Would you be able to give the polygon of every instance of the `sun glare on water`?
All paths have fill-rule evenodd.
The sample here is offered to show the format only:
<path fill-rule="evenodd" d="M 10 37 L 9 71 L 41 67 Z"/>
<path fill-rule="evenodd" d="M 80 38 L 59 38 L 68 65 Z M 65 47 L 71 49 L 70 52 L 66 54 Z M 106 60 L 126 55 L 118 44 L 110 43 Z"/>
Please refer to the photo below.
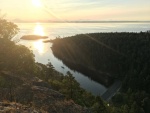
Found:
<path fill-rule="evenodd" d="M 44 36 L 45 35 L 43 27 L 39 24 L 37 24 L 34 29 L 34 34 L 37 35 Z"/>
<path fill-rule="evenodd" d="M 39 40 L 33 43 L 33 47 L 41 54 L 45 53 L 44 52 L 44 45 L 42 41 L 43 40 Z"/>
<path fill-rule="evenodd" d="M 42 5 L 42 4 L 41 0 L 32 0 L 32 4 L 37 7 L 41 7 Z"/>
<path fill-rule="evenodd" d="M 37 40 L 39 41 L 35 41 L 33 44 L 34 49 L 38 51 L 39 54 L 43 54 L 45 52 L 44 45 L 42 40 Z M 33 33 L 35 35 L 45 36 L 45 34 L 43 26 L 39 23 L 38 22 L 34 28 Z"/>

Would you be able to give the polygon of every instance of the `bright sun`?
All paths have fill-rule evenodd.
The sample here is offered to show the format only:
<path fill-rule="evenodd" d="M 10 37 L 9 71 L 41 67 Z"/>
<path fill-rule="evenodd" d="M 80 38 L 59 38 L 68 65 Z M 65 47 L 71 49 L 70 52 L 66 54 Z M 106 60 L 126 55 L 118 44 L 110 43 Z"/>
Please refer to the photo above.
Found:
<path fill-rule="evenodd" d="M 32 0 L 32 4 L 37 7 L 41 7 L 42 5 L 42 4 L 41 0 Z"/>

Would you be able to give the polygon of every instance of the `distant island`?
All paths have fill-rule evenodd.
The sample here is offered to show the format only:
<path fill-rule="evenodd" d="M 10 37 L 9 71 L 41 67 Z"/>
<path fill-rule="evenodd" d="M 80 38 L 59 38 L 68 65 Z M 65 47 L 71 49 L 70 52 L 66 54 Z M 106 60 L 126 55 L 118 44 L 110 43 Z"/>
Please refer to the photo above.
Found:
<path fill-rule="evenodd" d="M 44 36 L 36 35 L 25 35 L 21 37 L 21 39 L 26 40 L 35 40 L 44 39 L 48 38 L 48 36 Z"/>

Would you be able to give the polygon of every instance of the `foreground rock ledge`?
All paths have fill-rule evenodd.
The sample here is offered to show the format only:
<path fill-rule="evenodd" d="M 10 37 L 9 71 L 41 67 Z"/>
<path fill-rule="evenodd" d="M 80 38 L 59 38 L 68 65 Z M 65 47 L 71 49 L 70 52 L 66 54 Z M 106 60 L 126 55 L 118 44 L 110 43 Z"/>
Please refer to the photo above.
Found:
<path fill-rule="evenodd" d="M 36 113 L 43 112 L 41 110 L 39 111 L 35 110 L 34 108 L 23 105 L 19 103 L 13 102 L 0 102 L 0 113 Z"/>
<path fill-rule="evenodd" d="M 0 113 L 90 113 L 90 111 L 86 108 L 84 108 L 79 105 L 75 104 L 73 100 L 66 100 L 64 95 L 52 89 L 51 86 L 37 77 L 31 76 L 33 75 L 27 76 L 29 75 L 20 75 L 16 74 L 6 71 L 1 71 L 0 74 L 0 76 L 8 80 L 8 82 L 12 82 L 12 84 L 17 84 L 13 88 L 11 96 L 9 93 L 10 88 L 0 88 Z M 7 103 L 5 103 L 3 102 L 4 98 Z M 8 101 L 16 102 L 17 103 L 12 103 Z"/>

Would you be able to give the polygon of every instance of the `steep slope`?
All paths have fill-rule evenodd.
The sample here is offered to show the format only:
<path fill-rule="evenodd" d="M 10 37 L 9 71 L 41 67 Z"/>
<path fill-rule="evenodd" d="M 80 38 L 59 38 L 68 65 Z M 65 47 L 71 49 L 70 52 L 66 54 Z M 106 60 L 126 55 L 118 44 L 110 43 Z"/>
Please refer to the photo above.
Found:
<path fill-rule="evenodd" d="M 72 100 L 65 100 L 65 97 L 61 94 L 58 92 L 53 90 L 50 85 L 44 82 L 38 78 L 30 75 L 17 75 L 10 72 L 3 71 L 0 73 L 1 81 L 3 78 L 3 89 L 1 86 L 0 91 L 0 101 L 7 100 L 7 101 L 11 101 L 23 104 L 24 105 L 17 104 L 17 106 L 21 106 L 25 105 L 30 108 L 26 109 L 28 110 L 32 110 L 32 112 L 35 108 L 37 112 L 43 111 L 41 112 L 56 113 L 87 113 L 88 111 L 80 106 L 75 104 Z M 18 109 L 22 110 L 22 108 L 12 107 L 15 104 L 11 103 L 8 103 L 7 108 L 7 110 L 13 111 Z M 2 103 L 0 105 L 2 109 L 2 110 L 6 110 L 6 106 Z"/>

